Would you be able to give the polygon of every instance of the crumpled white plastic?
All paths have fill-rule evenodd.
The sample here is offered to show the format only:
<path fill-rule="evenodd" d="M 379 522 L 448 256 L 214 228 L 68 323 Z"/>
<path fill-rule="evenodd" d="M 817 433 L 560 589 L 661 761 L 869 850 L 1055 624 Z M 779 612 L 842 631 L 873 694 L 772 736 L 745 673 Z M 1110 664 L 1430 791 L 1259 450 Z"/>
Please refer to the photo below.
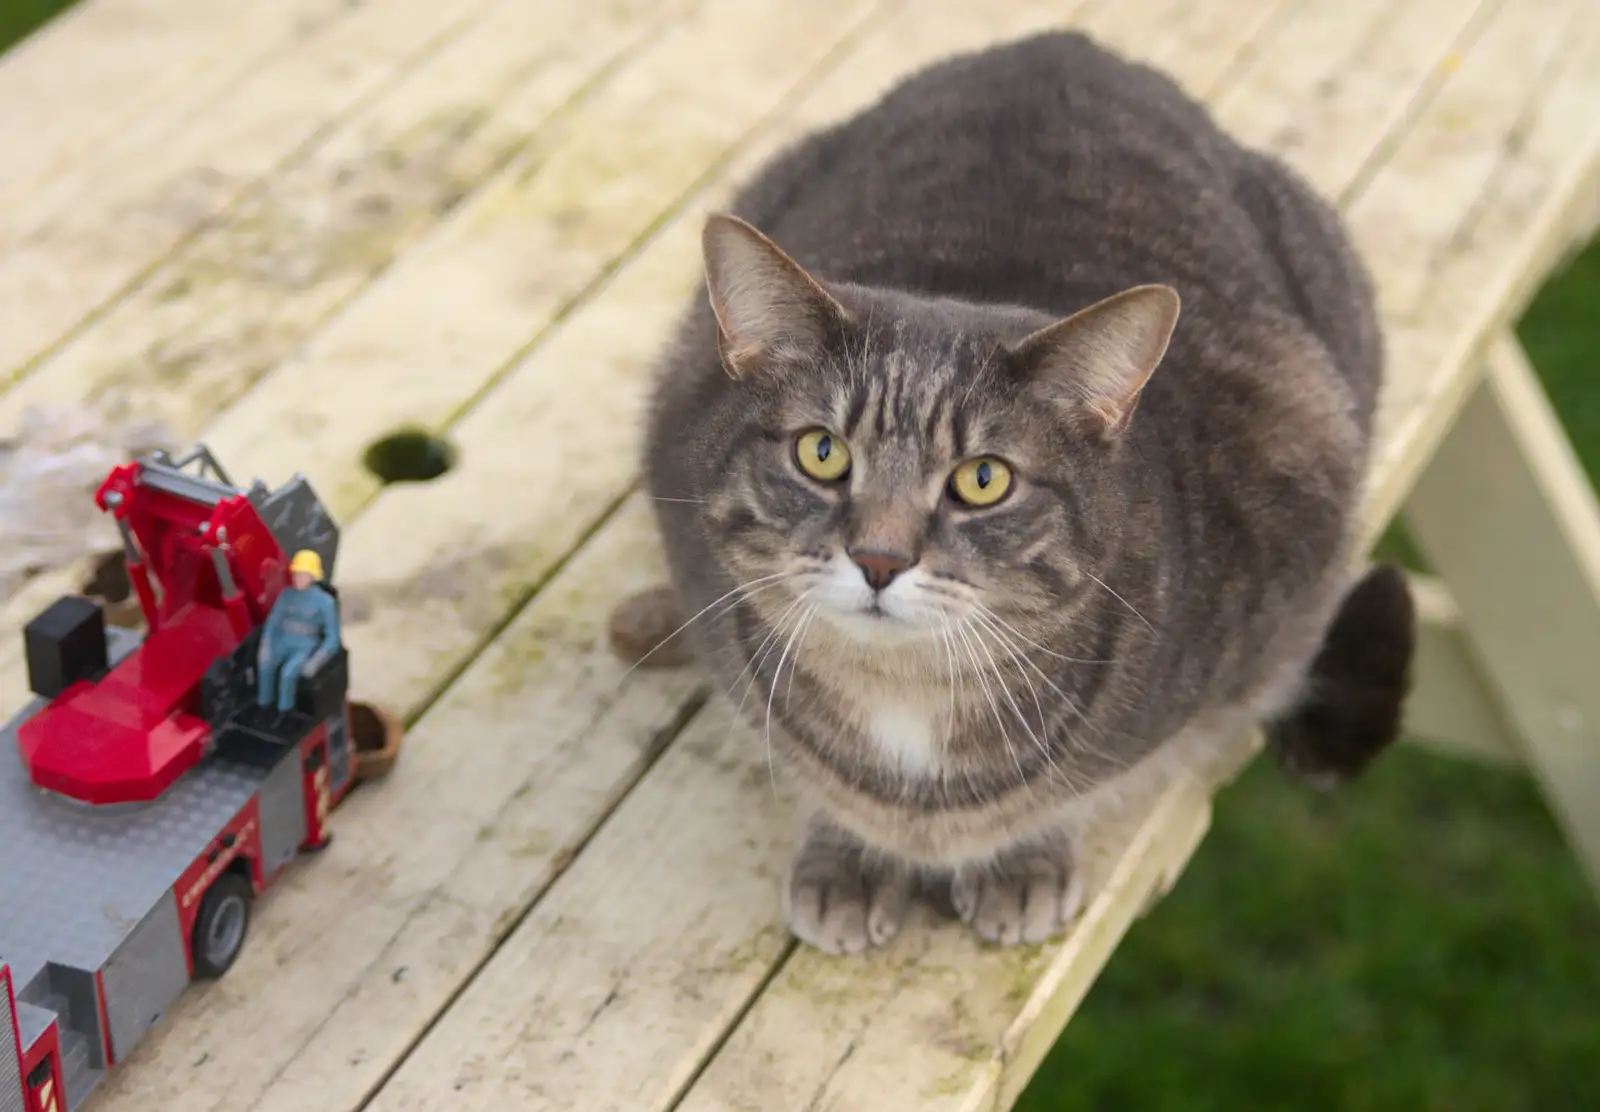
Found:
<path fill-rule="evenodd" d="M 112 519 L 95 505 L 93 495 L 112 468 L 156 449 L 170 450 L 170 438 L 160 424 L 149 422 L 115 424 L 87 407 L 34 407 L 25 410 L 12 437 L 0 438 L 0 599 L 7 598 L 32 576 L 67 565 L 90 554 L 120 549 L 120 540 Z"/>

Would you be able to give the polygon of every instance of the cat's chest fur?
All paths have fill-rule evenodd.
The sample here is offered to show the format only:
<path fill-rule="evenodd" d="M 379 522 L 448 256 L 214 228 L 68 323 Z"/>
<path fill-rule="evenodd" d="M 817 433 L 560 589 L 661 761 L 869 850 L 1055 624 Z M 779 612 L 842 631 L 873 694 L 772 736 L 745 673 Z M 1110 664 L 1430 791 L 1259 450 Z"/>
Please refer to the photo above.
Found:
<path fill-rule="evenodd" d="M 908 778 L 922 779 L 937 776 L 941 771 L 947 728 L 942 716 L 930 702 L 903 696 L 887 696 L 866 700 L 858 708 L 858 725 L 864 742 L 877 760 L 888 768 Z"/>

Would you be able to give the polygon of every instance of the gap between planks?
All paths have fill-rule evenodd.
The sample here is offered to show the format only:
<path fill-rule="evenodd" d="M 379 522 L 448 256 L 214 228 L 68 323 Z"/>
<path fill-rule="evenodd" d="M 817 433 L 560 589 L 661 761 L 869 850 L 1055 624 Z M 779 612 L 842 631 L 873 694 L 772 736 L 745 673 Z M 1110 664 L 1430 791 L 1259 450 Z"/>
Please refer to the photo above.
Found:
<path fill-rule="evenodd" d="M 0 164 L 0 213 L 113 142 L 110 138 L 128 127 L 169 130 L 220 96 L 282 50 L 350 10 L 346 0 L 277 0 L 273 3 L 240 5 L 206 0 L 79 0 L 0 57 L 0 134 L 6 137 L 5 159 Z"/>
<path fill-rule="evenodd" d="M 1600 119 L 1587 110 L 1600 99 L 1600 10 L 1580 5 L 1580 22 L 1558 39 L 1565 47 L 1554 64 L 1540 68 L 1549 92 L 1535 121 L 1526 121 L 1522 104 L 1512 118 L 1523 135 L 1514 147 L 1494 143 L 1502 162 L 1513 161 L 1516 174 L 1489 172 L 1489 177 L 1506 188 L 1490 210 L 1475 202 L 1470 209 L 1477 221 L 1450 237 L 1451 249 L 1443 262 L 1411 260 L 1434 271 L 1438 283 L 1433 296 L 1421 302 L 1394 329 L 1389 357 L 1394 372 L 1378 422 L 1378 451 L 1373 462 L 1375 480 L 1369 493 L 1368 543 L 1374 543 L 1402 503 L 1480 377 L 1490 340 L 1513 322 L 1581 228 L 1591 195 L 1600 182 Z M 1479 60 L 1475 79 L 1492 88 L 1497 70 L 1514 69 L 1520 60 L 1512 47 L 1503 46 L 1497 56 Z M 1457 106 L 1453 117 L 1480 126 L 1486 113 L 1480 103 Z M 1409 169 L 1415 190 L 1427 190 L 1416 166 Z M 1389 226 L 1374 220 L 1370 236 L 1379 241 Z M 1437 129 L 1460 144 L 1463 138 L 1444 125 Z"/>
<path fill-rule="evenodd" d="M 119 131 L 97 149 L 100 157 L 83 161 L 0 213 L 0 391 L 10 387 L 100 318 L 177 247 L 234 203 L 249 185 L 314 146 L 327 131 L 404 80 L 408 71 L 466 30 L 491 5 L 509 0 L 473 0 L 461 5 L 440 5 L 421 0 L 388 0 L 345 8 L 271 54 L 270 60 L 204 99 L 178 120 L 160 116 Z"/>

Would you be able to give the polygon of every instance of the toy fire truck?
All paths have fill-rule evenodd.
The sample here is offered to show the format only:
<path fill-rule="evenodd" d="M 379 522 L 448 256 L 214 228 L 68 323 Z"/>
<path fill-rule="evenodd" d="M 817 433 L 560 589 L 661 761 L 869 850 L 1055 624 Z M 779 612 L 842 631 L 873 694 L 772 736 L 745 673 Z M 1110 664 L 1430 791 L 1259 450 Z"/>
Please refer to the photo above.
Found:
<path fill-rule="evenodd" d="M 59 598 L 24 631 L 30 687 L 37 698 L 0 730 L 0 1112 L 73 1112 L 111 1067 L 126 1058 L 195 977 L 218 977 L 232 965 L 244 944 L 254 898 L 299 855 L 329 842 L 328 816 L 358 778 L 352 712 L 377 713 L 347 700 L 348 660 L 343 647 L 298 680 L 290 711 L 257 704 L 258 643 L 295 553 L 315 552 L 329 596 L 339 534 L 310 485 L 299 476 L 278 489 L 236 487 L 203 445 L 179 460 L 160 453 L 113 470 L 95 497 L 120 529 L 127 572 L 144 618 L 144 632 L 110 626 L 99 603 L 76 595 Z M 399 727 L 377 714 L 393 742 Z"/>

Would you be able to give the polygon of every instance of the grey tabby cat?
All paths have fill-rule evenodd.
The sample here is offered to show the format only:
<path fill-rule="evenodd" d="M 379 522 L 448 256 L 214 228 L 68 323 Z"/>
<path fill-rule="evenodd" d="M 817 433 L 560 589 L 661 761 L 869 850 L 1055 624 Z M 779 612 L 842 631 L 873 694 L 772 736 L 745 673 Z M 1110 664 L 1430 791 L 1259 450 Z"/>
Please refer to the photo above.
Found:
<path fill-rule="evenodd" d="M 800 939 L 831 952 L 854 952 L 895 936 L 920 879 L 985 939 L 1011 944 L 1047 939 L 1076 916 L 1082 896 L 1074 844 L 1087 819 L 1263 722 L 1287 765 L 1309 774 L 1351 774 L 1394 736 L 1411 653 L 1410 595 L 1391 568 L 1352 581 L 1354 529 L 1383 364 L 1370 285 L 1330 209 L 1277 163 L 1236 145 L 1169 78 L 1111 55 L 1080 35 L 1061 32 L 946 60 L 910 77 L 870 109 L 783 152 L 704 231 L 706 282 L 662 364 L 648 422 L 645 471 L 671 569 L 667 609 L 700 660 L 747 710 L 807 802 L 808 826 L 785 883 L 785 914 Z"/>

